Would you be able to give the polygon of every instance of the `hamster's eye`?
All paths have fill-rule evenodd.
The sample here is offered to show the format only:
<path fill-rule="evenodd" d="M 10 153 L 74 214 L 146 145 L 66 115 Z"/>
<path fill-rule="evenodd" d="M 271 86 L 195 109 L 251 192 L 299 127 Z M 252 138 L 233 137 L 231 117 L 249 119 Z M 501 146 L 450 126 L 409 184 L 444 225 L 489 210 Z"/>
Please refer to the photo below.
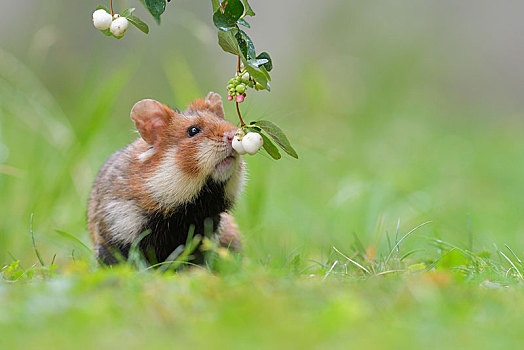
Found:
<path fill-rule="evenodd" d="M 192 137 L 196 135 L 201 132 L 201 129 L 199 127 L 195 126 L 192 126 L 187 129 L 187 131 L 188 137 Z"/>

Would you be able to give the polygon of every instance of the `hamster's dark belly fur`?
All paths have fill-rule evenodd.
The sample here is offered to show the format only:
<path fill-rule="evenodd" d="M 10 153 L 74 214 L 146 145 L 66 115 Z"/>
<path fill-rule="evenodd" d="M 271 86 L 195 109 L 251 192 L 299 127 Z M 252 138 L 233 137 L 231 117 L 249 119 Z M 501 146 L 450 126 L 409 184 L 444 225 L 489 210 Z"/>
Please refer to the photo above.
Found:
<path fill-rule="evenodd" d="M 167 214 L 159 212 L 148 212 L 142 228 L 140 232 L 150 232 L 140 241 L 139 246 L 145 258 L 151 263 L 164 262 L 176 248 L 186 244 L 189 233 L 202 236 L 216 231 L 220 222 L 220 214 L 230 209 L 233 204 L 224 199 L 224 184 L 208 180 L 195 199 L 191 202 L 176 208 Z M 128 257 L 131 244 L 108 247 L 104 245 L 99 252 L 99 259 L 106 264 L 113 264 L 118 262 L 112 249 L 117 250 L 124 258 Z M 201 257 L 199 252 L 195 252 L 197 262 L 201 263 Z"/>

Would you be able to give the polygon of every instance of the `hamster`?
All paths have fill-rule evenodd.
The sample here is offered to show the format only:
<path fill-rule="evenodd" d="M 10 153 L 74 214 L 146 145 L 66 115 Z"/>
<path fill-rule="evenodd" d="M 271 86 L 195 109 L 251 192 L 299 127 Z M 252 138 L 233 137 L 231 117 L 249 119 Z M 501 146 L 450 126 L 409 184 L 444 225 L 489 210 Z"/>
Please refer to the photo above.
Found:
<path fill-rule="evenodd" d="M 138 244 L 145 258 L 152 264 L 165 261 L 176 248 L 185 244 L 189 233 L 202 236 L 211 230 L 222 246 L 239 250 L 241 242 L 237 226 L 230 212 L 243 187 L 245 179 L 245 162 L 232 148 L 232 143 L 237 127 L 225 120 L 221 96 L 211 91 L 205 99 L 198 99 L 191 103 L 186 111 L 174 110 L 159 102 L 149 99 L 142 100 L 135 104 L 130 115 L 141 137 L 109 157 L 98 174 L 89 198 L 87 219 L 95 253 L 100 262 L 107 265 L 115 264 L 128 256 L 131 246 L 139 237 L 144 236 Z M 197 263 L 203 263 L 197 252 Z"/>

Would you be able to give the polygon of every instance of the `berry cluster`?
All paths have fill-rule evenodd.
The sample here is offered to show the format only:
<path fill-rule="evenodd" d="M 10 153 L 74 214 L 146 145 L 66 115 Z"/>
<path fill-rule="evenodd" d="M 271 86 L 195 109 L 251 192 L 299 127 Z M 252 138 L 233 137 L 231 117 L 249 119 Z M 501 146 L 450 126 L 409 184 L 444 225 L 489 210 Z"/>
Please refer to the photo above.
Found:
<path fill-rule="evenodd" d="M 105 30 L 109 29 L 115 37 L 122 37 L 127 29 L 129 24 L 127 18 L 121 16 L 117 14 L 113 16 L 109 13 L 103 9 L 97 9 L 93 14 L 93 23 L 95 27 L 100 30 Z"/>
<path fill-rule="evenodd" d="M 246 92 L 247 88 L 254 88 L 258 91 L 263 89 L 263 86 L 255 81 L 253 77 L 252 78 L 244 68 L 241 72 L 237 72 L 235 77 L 230 79 L 227 86 L 228 95 L 227 99 L 231 102 L 234 98 L 237 103 L 242 103 L 246 96 Z"/>
<path fill-rule="evenodd" d="M 262 136 L 258 133 L 254 132 L 248 132 L 246 135 L 243 130 L 239 129 L 236 133 L 234 138 L 232 142 L 232 147 L 238 154 L 242 155 L 247 153 L 251 155 L 256 154 L 263 144 Z"/>

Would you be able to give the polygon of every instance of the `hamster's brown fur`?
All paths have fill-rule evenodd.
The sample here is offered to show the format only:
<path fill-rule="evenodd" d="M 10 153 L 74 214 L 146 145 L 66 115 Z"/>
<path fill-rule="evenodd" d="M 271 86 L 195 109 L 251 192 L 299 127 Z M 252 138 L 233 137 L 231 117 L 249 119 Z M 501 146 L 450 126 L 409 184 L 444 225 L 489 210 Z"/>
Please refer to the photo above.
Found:
<path fill-rule="evenodd" d="M 130 115 L 142 137 L 112 155 L 106 162 L 98 174 L 90 196 L 88 208 L 88 227 L 94 244 L 96 257 L 105 264 L 118 263 L 117 255 L 127 256 L 131 246 L 145 231 L 150 232 L 138 243 L 144 255 L 152 263 L 164 261 L 179 246 L 185 244 L 190 230 L 195 235 L 205 235 L 209 226 L 221 245 L 235 249 L 240 248 L 240 238 L 237 226 L 229 212 L 241 191 L 244 183 L 245 164 L 239 155 L 232 149 L 231 142 L 237 127 L 225 120 L 221 97 L 217 94 L 210 92 L 206 98 L 196 100 L 183 112 L 174 110 L 154 100 L 142 100 L 133 107 Z M 194 135 L 195 127 L 201 130 Z"/>

